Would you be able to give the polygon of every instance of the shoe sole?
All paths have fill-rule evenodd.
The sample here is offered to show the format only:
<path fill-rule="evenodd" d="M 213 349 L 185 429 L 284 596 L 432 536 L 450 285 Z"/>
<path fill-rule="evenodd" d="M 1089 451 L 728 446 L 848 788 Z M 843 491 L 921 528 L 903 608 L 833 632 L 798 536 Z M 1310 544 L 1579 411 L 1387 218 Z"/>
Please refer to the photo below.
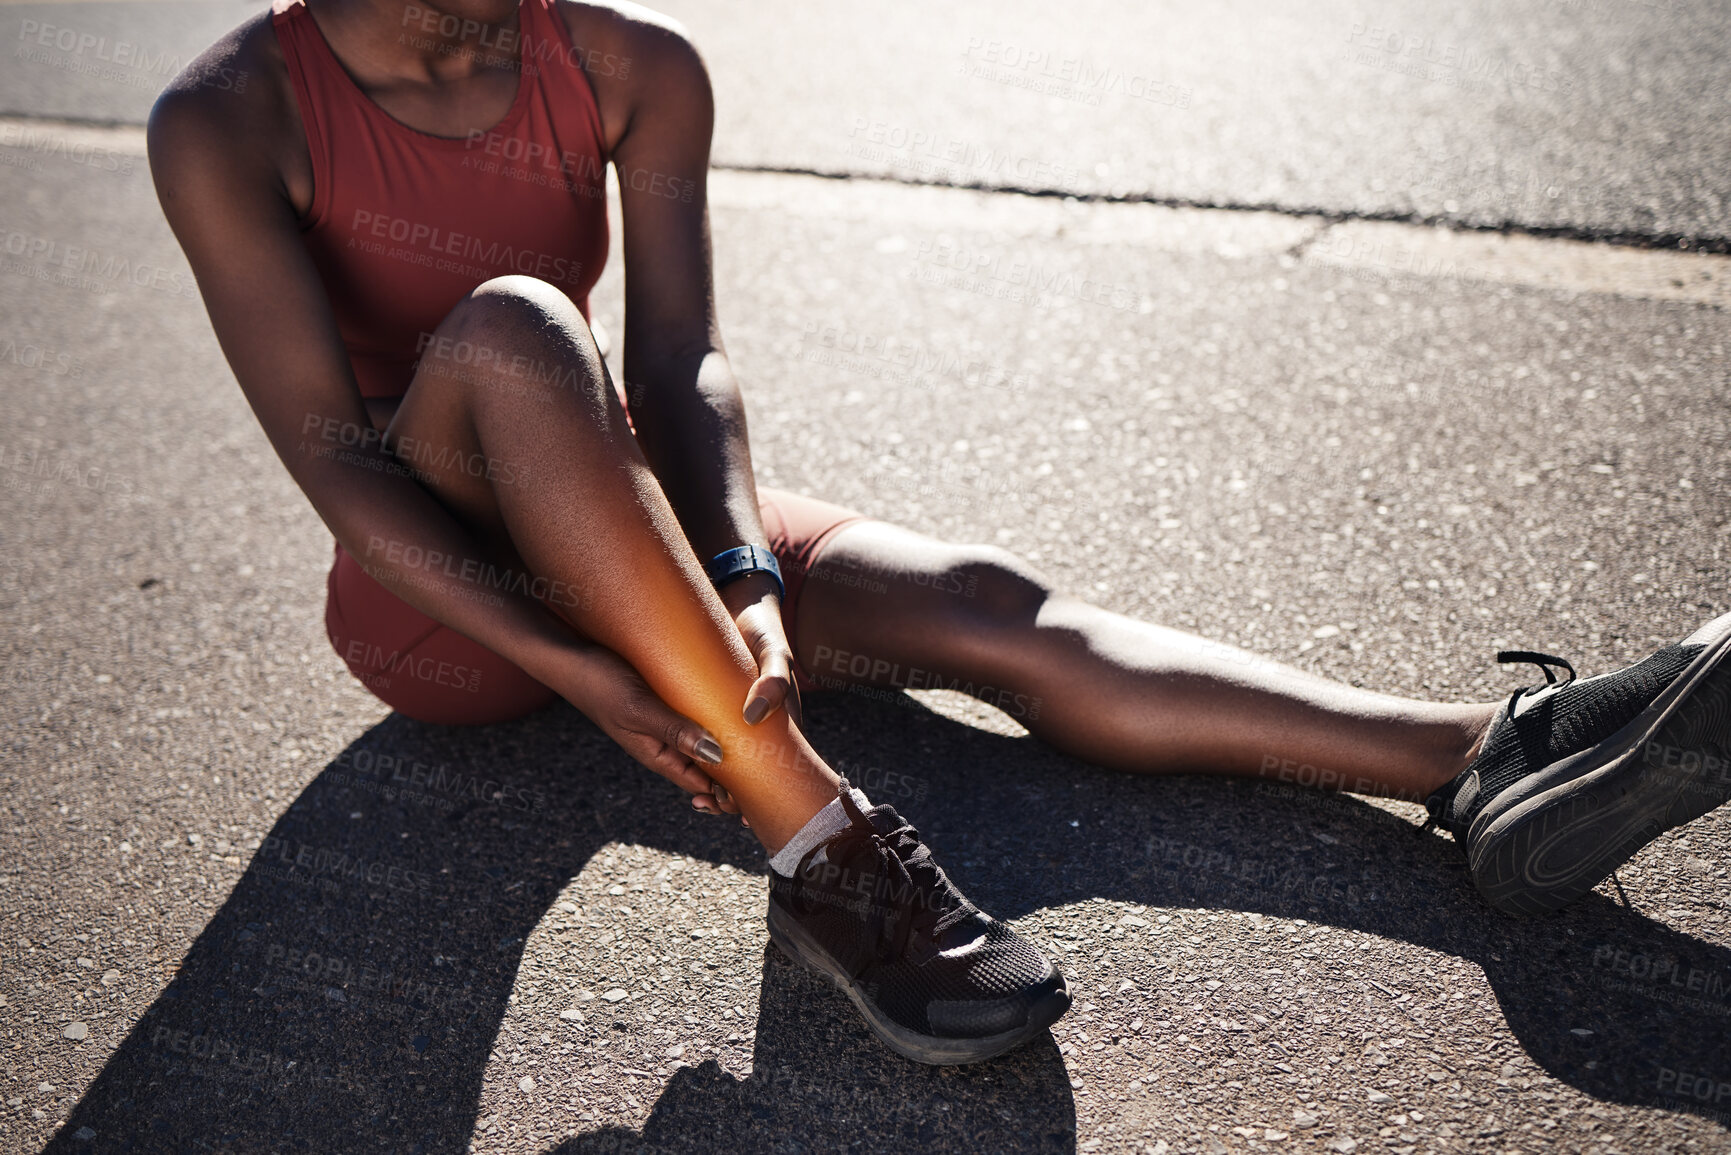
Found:
<path fill-rule="evenodd" d="M 1469 867 L 1479 892 L 1493 907 L 1514 914 L 1539 914 L 1554 911 L 1583 896 L 1657 836 L 1710 811 L 1731 798 L 1731 616 L 1724 615 L 1690 637 L 1705 648 L 1639 717 L 1599 745 L 1545 768 L 1496 800 L 1476 819 L 1467 839 Z"/>
<path fill-rule="evenodd" d="M 772 900 L 769 907 L 768 928 L 772 942 L 791 960 L 827 977 L 850 998 L 874 1034 L 898 1054 L 921 1064 L 944 1066 L 972 1063 L 990 1059 L 1017 1047 L 1050 1027 L 1072 1004 L 1063 974 L 1056 972 L 1057 987 L 1033 1002 L 1026 1025 L 1008 1032 L 977 1038 L 949 1038 L 926 1035 L 909 1029 L 885 1017 L 862 993 L 852 977 L 801 927 Z"/>

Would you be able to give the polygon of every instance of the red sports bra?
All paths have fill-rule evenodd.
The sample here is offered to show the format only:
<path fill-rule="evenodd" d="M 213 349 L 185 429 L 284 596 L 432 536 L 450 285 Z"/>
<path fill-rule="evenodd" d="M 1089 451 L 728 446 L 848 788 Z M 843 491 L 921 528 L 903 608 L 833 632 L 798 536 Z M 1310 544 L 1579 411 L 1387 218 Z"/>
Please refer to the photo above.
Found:
<path fill-rule="evenodd" d="M 521 0 L 517 43 L 504 36 L 475 50 L 517 58 L 520 70 L 516 98 L 499 124 L 461 140 L 431 135 L 397 122 L 365 95 L 341 65 L 301 0 L 275 0 L 272 22 L 294 85 L 313 166 L 314 201 L 301 226 L 304 241 L 324 283 L 364 398 L 397 398 L 407 391 L 421 345 L 458 301 L 483 280 L 513 272 L 535 276 L 560 287 L 588 315 L 588 296 L 605 263 L 608 243 L 604 136 L 595 97 L 552 0 Z M 403 34 L 416 35 L 420 26 L 410 21 Z"/>

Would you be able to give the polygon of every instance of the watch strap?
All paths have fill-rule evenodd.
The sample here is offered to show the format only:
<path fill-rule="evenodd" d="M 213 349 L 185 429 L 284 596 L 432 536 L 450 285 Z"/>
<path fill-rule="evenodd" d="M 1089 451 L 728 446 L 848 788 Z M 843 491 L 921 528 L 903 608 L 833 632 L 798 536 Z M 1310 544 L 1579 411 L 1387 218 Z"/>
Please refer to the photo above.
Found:
<path fill-rule="evenodd" d="M 715 587 L 719 589 L 728 583 L 755 572 L 767 573 L 774 579 L 781 597 L 785 600 L 786 589 L 779 565 L 773 553 L 765 547 L 754 545 L 747 545 L 723 551 L 708 562 L 706 572 Z"/>

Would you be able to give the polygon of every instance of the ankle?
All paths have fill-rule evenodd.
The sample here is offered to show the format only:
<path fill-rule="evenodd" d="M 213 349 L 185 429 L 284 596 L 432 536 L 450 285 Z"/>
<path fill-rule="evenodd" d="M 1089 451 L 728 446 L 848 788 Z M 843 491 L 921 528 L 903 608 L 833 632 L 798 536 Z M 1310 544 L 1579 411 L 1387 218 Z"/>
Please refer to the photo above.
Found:
<path fill-rule="evenodd" d="M 853 823 L 839 793 L 814 814 L 780 846 L 770 853 L 770 867 L 783 877 L 792 877 L 805 856 Z M 856 808 L 862 812 L 869 809 L 871 804 L 863 793 L 855 788 L 849 791 L 850 799 Z"/>
<path fill-rule="evenodd" d="M 754 834 L 770 855 L 777 853 L 793 835 L 836 798 L 839 776 L 817 756 L 791 725 L 785 734 L 763 735 L 756 733 L 724 736 L 722 740 L 730 759 L 737 758 L 743 772 L 727 787 Z M 771 726 L 773 719 L 761 724 Z"/>
<path fill-rule="evenodd" d="M 1482 751 L 1496 720 L 1499 709 L 1498 703 L 1472 705 L 1461 721 L 1459 739 L 1438 765 L 1430 792 L 1442 788 L 1465 772 Z"/>

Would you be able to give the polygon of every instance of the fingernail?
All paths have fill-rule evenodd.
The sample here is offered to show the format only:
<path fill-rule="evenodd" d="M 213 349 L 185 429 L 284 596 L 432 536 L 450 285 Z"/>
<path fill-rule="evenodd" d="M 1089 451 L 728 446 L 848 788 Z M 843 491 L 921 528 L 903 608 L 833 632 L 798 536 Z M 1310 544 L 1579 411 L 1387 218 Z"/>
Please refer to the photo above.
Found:
<path fill-rule="evenodd" d="M 712 764 L 720 764 L 723 760 L 723 753 L 721 747 L 713 738 L 704 737 L 697 743 L 695 748 L 697 756 L 702 760 Z"/>
<path fill-rule="evenodd" d="M 767 700 L 761 697 L 756 697 L 746 704 L 744 712 L 744 719 L 748 724 L 755 725 L 769 712 L 769 704 Z"/>

